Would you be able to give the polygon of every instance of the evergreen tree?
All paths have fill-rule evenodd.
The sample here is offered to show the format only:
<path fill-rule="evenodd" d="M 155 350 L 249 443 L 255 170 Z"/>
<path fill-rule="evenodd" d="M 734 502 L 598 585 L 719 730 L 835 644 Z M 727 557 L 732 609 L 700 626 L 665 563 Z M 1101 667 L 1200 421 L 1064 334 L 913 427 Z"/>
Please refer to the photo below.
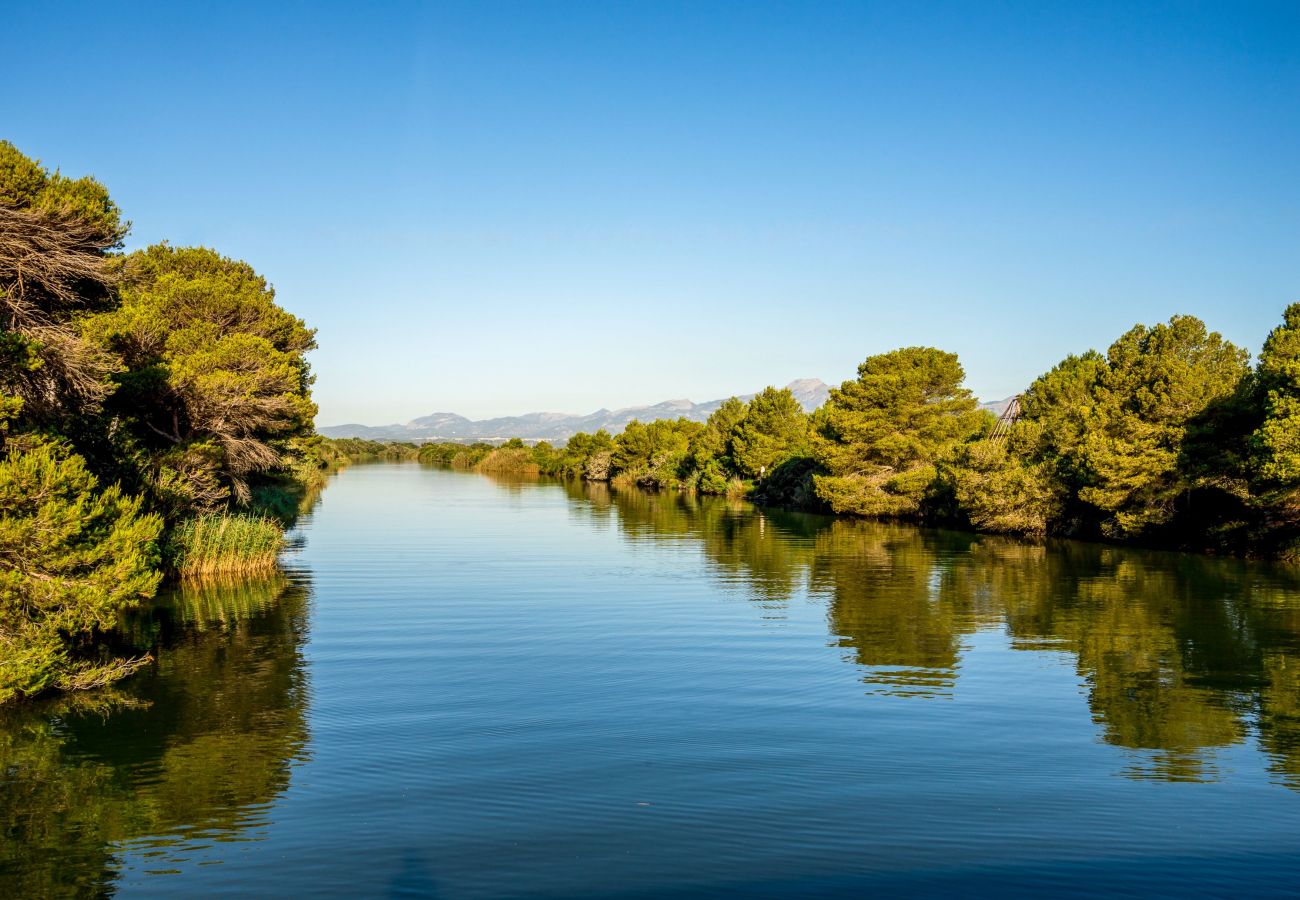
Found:
<path fill-rule="evenodd" d="M 5 141 L 0 141 L 0 405 L 14 421 L 13 428 L 43 428 L 68 435 L 79 434 L 111 388 L 108 377 L 117 365 L 111 355 L 80 337 L 74 320 L 88 312 L 113 306 L 113 276 L 106 264 L 106 251 L 119 246 L 126 229 L 104 187 L 91 178 L 69 179 L 46 170 Z"/>
<path fill-rule="evenodd" d="M 734 450 L 733 443 L 736 431 L 746 416 L 746 404 L 733 396 L 724 401 L 706 420 L 704 429 L 697 434 L 692 443 L 692 458 L 697 468 L 704 468 L 710 461 L 717 460 L 729 471 L 734 468 L 733 457 Z"/>
<path fill-rule="evenodd" d="M 101 490 L 81 458 L 48 441 L 34 441 L 24 448 L 13 442 L 0 464 L 0 704 L 15 696 L 29 696 L 51 687 L 80 688 L 106 682 L 129 672 L 136 663 L 103 657 L 93 645 L 94 632 L 114 627 L 119 611 L 153 595 L 158 583 L 156 542 L 162 525 L 158 516 L 141 513 L 141 498 L 124 496 L 115 485 Z"/>
<path fill-rule="evenodd" d="M 174 248 L 161 243 L 122 260 L 122 302 L 118 309 L 92 317 L 84 326 L 87 334 L 122 358 L 126 367 L 111 406 L 130 425 L 134 439 L 147 450 L 147 477 L 156 501 L 175 514 L 223 507 L 229 498 L 245 504 L 250 498 L 249 478 L 282 470 L 293 461 L 294 440 L 311 435 L 316 408 L 310 397 L 311 374 L 304 354 L 315 346 L 313 330 L 274 303 L 274 291 L 251 267 L 204 248 Z"/>
<path fill-rule="evenodd" d="M 952 470 L 953 485 L 958 504 L 976 530 L 1043 537 L 1060 514 L 1063 490 L 1048 462 L 1028 460 L 1023 448 L 1033 440 L 1034 426 L 1017 426 L 1018 433 L 1004 442 L 985 440 L 976 441 L 963 447 Z"/>
<path fill-rule="evenodd" d="M 767 387 L 753 398 L 747 406 L 743 418 L 734 426 L 732 443 L 735 464 L 740 474 L 753 478 L 760 477 L 784 461 L 807 453 L 809 436 L 808 417 L 790 390 Z"/>
<path fill-rule="evenodd" d="M 1212 405 L 1234 394 L 1247 372 L 1247 354 L 1191 316 L 1175 316 L 1166 324 L 1134 327 L 1111 346 L 1097 384 L 1077 458 L 1087 482 L 1079 491 L 1079 497 L 1103 513 L 1102 531 L 1111 536 L 1132 537 L 1173 520 L 1179 496 L 1196 487 L 1196 481 L 1180 462 L 1189 426 Z"/>
<path fill-rule="evenodd" d="M 831 390 L 830 398 L 814 418 L 816 459 L 828 474 L 814 476 L 815 493 L 836 512 L 885 517 L 913 517 L 922 513 L 922 501 L 935 483 L 940 462 L 952 458 L 962 443 L 979 433 L 986 420 L 968 389 L 963 388 L 964 373 L 956 355 L 931 348 L 911 347 L 867 358 L 858 368 L 859 377 Z"/>
<path fill-rule="evenodd" d="M 1261 491 L 1291 500 L 1300 489 L 1300 303 L 1293 303 L 1285 310 L 1283 324 L 1274 329 L 1266 340 L 1256 368 L 1256 388 L 1261 399 L 1263 422 L 1251 437 L 1257 469 L 1257 483 Z"/>
<path fill-rule="evenodd" d="M 1091 351 L 1080 356 L 1069 356 L 1050 371 L 1040 376 L 1020 398 L 1020 415 L 1004 442 L 981 440 L 964 447 L 950 469 L 957 506 L 978 530 L 1039 536 L 1060 528 L 1084 482 L 1080 449 L 1090 426 L 1098 384 L 1107 364 L 1101 354 Z"/>
<path fill-rule="evenodd" d="M 1094 420 L 1100 382 L 1107 367 L 1106 358 L 1094 349 L 1080 355 L 1071 355 L 1035 380 L 1021 397 L 1021 414 L 1012 436 L 1012 449 L 1034 462 L 1044 462 L 1051 468 L 1053 478 L 1072 496 L 1087 483 L 1081 449 Z M 1030 424 L 1037 427 L 1026 430 Z"/>
<path fill-rule="evenodd" d="M 746 405 L 735 397 L 730 397 L 708 416 L 703 429 L 693 437 L 689 451 L 689 462 L 694 474 L 694 485 L 700 492 L 708 494 L 722 494 L 727 492 L 732 480 L 738 474 L 734 454 L 734 438 L 741 421 L 745 418 Z"/>
<path fill-rule="evenodd" d="M 660 488 L 677 487 L 686 472 L 691 439 L 704 428 L 703 424 L 680 418 L 675 420 L 656 420 L 649 423 L 642 423 L 635 419 L 629 422 L 622 433 L 614 438 L 610 474 L 647 486 Z"/>

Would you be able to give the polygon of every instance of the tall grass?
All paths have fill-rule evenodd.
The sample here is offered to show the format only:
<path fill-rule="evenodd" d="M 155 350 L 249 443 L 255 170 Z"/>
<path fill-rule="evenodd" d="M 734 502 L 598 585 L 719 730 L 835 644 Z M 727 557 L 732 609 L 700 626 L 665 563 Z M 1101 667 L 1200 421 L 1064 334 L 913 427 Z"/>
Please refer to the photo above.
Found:
<path fill-rule="evenodd" d="M 271 572 L 276 569 L 278 556 L 285 542 L 282 526 L 276 519 L 266 516 L 220 513 L 185 519 L 170 532 L 168 543 L 168 561 L 172 569 L 183 578 L 202 577 L 216 575 L 245 575 Z"/>
<path fill-rule="evenodd" d="M 498 448 L 488 453 L 475 467 L 476 471 L 484 473 L 533 475 L 540 475 L 540 468 L 535 461 L 531 450 L 523 448 Z"/>

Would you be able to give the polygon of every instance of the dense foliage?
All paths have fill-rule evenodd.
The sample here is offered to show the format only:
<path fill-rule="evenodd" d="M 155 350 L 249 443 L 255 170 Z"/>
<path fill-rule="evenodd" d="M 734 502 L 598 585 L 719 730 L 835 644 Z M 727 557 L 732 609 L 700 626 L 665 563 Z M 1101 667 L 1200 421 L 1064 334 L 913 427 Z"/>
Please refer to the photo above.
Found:
<path fill-rule="evenodd" d="M 53 686 L 68 688 L 94 685 L 132 668 L 131 663 L 101 659 L 91 639 L 97 631 L 113 628 L 120 612 L 142 597 L 151 596 L 159 581 L 155 544 L 162 524 L 158 516 L 141 513 L 141 497 L 125 497 L 115 485 L 102 489 L 81 458 L 46 440 L 25 447 L 12 440 L 0 467 L 0 703 L 19 695 L 31 695 Z"/>
<path fill-rule="evenodd" d="M 1034 381 L 1019 399 L 1020 414 L 995 430 L 995 416 L 977 407 L 955 354 L 914 346 L 871 357 L 810 416 L 787 390 L 767 389 L 746 402 L 731 397 L 703 423 L 680 419 L 630 423 L 621 434 L 576 434 L 562 447 L 511 440 L 506 445 L 429 443 L 418 450 L 421 461 L 494 473 L 541 474 L 708 494 L 750 495 L 759 502 L 884 519 L 917 520 L 1034 537 L 1056 534 L 1204 550 L 1296 556 L 1300 547 L 1300 303 L 1288 308 L 1252 371 L 1246 354 L 1192 316 L 1175 316 L 1163 324 L 1134 326 L 1105 351 L 1072 355 Z"/>
<path fill-rule="evenodd" d="M 247 265 L 205 248 L 176 248 L 163 244 L 125 255 L 119 252 L 128 227 L 104 187 L 91 178 L 72 179 L 46 169 L 7 142 L 0 142 L 0 562 L 0 702 L 58 688 L 89 687 L 128 673 L 139 660 L 114 658 L 103 639 L 124 610 L 152 597 L 164 572 L 239 572 L 273 567 L 284 524 L 297 513 L 318 471 L 307 353 L 314 345 L 312 331 L 275 304 L 271 287 Z"/>
<path fill-rule="evenodd" d="M 499 474 L 542 474 L 658 489 L 686 490 L 709 494 L 743 494 L 768 472 L 807 453 L 809 442 L 808 418 L 789 389 L 767 388 L 747 403 L 730 397 L 703 423 L 682 418 L 644 423 L 633 419 L 617 437 L 601 429 L 594 434 L 576 433 L 560 449 L 544 441 L 530 447 L 517 438 L 498 446 L 488 444 L 428 443 L 419 448 L 420 461 Z"/>
<path fill-rule="evenodd" d="M 230 503 L 248 504 L 257 478 L 286 469 L 286 462 L 302 454 L 294 442 L 312 434 L 315 411 L 309 392 L 311 380 L 304 354 L 314 347 L 313 331 L 275 304 L 273 290 L 245 263 L 227 259 L 206 248 L 178 248 L 160 244 L 115 261 L 120 272 L 120 303 L 113 309 L 88 318 L 82 330 L 124 365 L 115 380 L 118 387 L 106 405 L 133 446 L 142 450 L 144 480 L 156 500 L 175 512 L 213 512 Z"/>
<path fill-rule="evenodd" d="M 958 447 L 979 433 L 986 422 L 969 390 L 961 386 L 965 375 L 955 355 L 930 348 L 911 348 L 871 357 L 859 365 L 859 377 L 834 390 L 818 416 L 816 460 L 828 474 L 814 476 L 816 492 L 834 511 L 872 516 L 901 517 L 918 515 L 939 474 L 939 465 L 952 458 Z"/>

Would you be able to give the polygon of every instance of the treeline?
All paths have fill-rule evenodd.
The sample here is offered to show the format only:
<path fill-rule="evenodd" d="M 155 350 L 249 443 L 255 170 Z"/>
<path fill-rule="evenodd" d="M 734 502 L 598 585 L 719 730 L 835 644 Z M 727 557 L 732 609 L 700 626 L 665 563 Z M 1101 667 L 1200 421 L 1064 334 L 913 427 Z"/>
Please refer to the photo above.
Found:
<path fill-rule="evenodd" d="M 659 489 L 678 489 L 710 494 L 743 495 L 781 463 L 807 455 L 810 447 L 809 418 L 789 389 L 768 388 L 746 403 L 731 397 L 703 423 L 683 418 L 642 423 L 634 419 L 616 437 L 603 430 L 573 435 L 562 448 L 543 441 L 529 447 L 518 437 L 498 446 L 489 444 L 427 443 L 420 448 L 421 461 L 483 471 L 543 474 Z"/>
<path fill-rule="evenodd" d="M 1300 304 L 1293 304 L 1268 338 L 1253 368 L 1247 354 L 1191 316 L 1174 316 L 1167 324 L 1134 326 L 1103 352 L 1072 355 L 1033 382 L 1019 400 L 1020 415 L 1000 428 L 964 386 L 964 372 L 956 355 L 931 348 L 906 348 L 870 357 L 813 414 L 805 414 L 789 390 L 767 389 L 746 404 L 732 397 L 703 423 L 680 419 L 630 423 L 621 434 L 576 434 L 562 447 L 513 441 L 503 445 L 427 444 L 418 452 L 421 460 L 484 471 L 528 472 L 713 494 L 750 495 L 765 503 L 882 519 L 916 521 L 1036 537 L 1051 534 L 1201 550 L 1295 557 L 1300 535 Z"/>
<path fill-rule="evenodd" d="M 0 702 L 52 688 L 87 688 L 121 677 L 143 662 L 113 658 L 101 637 L 115 627 L 121 610 L 152 597 L 163 576 L 273 568 L 285 525 L 296 515 L 319 477 L 307 352 L 314 347 L 314 332 L 276 304 L 271 286 L 249 266 L 211 250 L 161 244 L 127 254 L 121 251 L 129 226 L 104 187 L 92 178 L 70 178 L 47 168 L 0 141 Z"/>
<path fill-rule="evenodd" d="M 396 461 L 417 459 L 420 449 L 419 445 L 406 442 L 386 442 L 374 441 L 358 438 L 325 438 L 321 437 L 314 448 L 314 455 L 321 465 L 327 468 L 339 468 L 354 462 L 369 460 L 383 460 Z"/>

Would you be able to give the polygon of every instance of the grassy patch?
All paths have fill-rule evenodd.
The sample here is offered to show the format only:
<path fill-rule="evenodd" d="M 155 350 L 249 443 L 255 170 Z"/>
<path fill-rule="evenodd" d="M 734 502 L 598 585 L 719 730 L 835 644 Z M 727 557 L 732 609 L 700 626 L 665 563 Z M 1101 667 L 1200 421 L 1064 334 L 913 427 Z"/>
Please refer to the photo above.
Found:
<path fill-rule="evenodd" d="M 169 566 L 182 578 L 202 577 L 214 575 L 253 574 L 275 571 L 279 554 L 285 543 L 282 525 L 273 517 L 235 514 L 211 514 L 184 520 L 169 533 L 166 553 Z"/>
<path fill-rule="evenodd" d="M 499 448 L 487 454 L 476 466 L 477 471 L 485 473 L 534 475 L 540 474 L 540 466 L 535 462 L 531 450 L 524 448 Z"/>

